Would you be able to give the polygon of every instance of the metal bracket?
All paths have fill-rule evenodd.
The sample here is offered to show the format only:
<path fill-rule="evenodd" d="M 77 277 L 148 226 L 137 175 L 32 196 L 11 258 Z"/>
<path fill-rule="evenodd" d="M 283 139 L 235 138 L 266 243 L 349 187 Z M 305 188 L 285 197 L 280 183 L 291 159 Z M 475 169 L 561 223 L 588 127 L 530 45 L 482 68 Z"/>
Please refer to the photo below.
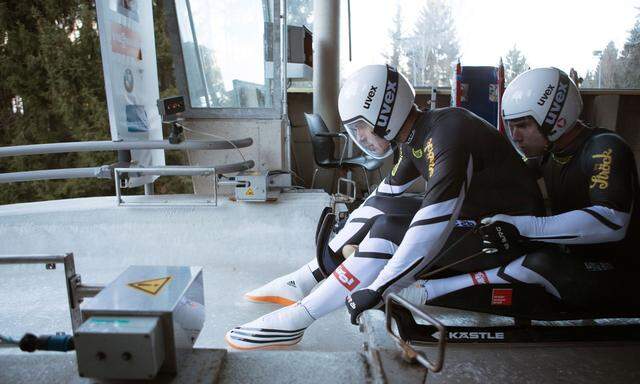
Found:
<path fill-rule="evenodd" d="M 75 269 L 74 258 L 72 253 L 68 253 L 64 255 L 38 255 L 16 256 L 0 256 L 0 264 L 45 264 L 48 269 L 56 269 L 50 267 L 61 263 L 64 265 L 65 279 L 72 329 L 75 332 L 82 322 L 82 317 L 80 309 L 81 296 L 77 293 L 80 286 L 80 276 L 76 274 Z"/>
<path fill-rule="evenodd" d="M 345 178 L 340 177 L 338 180 L 337 192 L 335 196 L 335 201 L 345 203 L 353 203 L 356 198 L 356 190 L 357 186 L 355 181 Z M 351 190 L 352 194 L 346 194 L 342 193 L 340 186 L 343 184 L 351 186 Z"/>
<path fill-rule="evenodd" d="M 119 168 L 114 168 L 114 175 L 116 194 L 116 201 L 118 206 L 127 205 L 141 205 L 145 206 L 162 205 L 184 205 L 195 206 L 193 205 L 217 206 L 217 197 L 218 181 L 216 175 L 216 167 L 170 166 L 164 167 L 155 167 L 143 168 L 139 167 Z M 186 202 L 174 201 L 162 201 L 154 198 L 151 202 L 148 200 L 139 202 L 125 202 L 121 190 L 123 186 L 121 182 L 123 174 L 135 174 L 136 176 L 145 175 L 155 175 L 162 176 L 166 175 L 179 176 L 210 176 L 212 180 L 212 194 L 202 201 L 190 201 Z"/>
<path fill-rule="evenodd" d="M 418 362 L 434 373 L 441 371 L 444 363 L 446 340 L 446 329 L 444 325 L 434 318 L 404 299 L 395 293 L 391 293 L 385 298 L 386 312 L 386 329 L 388 333 L 396 342 L 399 347 L 402 351 L 403 357 L 407 362 Z M 437 357 L 434 363 L 429 360 L 426 355 L 415 350 L 410 344 L 394 333 L 392 327 L 393 313 L 393 309 L 396 304 L 409 310 L 413 314 L 425 320 L 436 328 L 438 333 L 437 351 Z"/>

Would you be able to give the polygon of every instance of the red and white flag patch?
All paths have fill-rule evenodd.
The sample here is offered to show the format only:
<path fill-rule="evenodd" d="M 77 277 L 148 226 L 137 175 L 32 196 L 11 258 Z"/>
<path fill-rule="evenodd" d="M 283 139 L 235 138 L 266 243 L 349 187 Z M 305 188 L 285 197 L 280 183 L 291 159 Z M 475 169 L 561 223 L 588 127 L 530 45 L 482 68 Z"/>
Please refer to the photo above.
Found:
<path fill-rule="evenodd" d="M 360 282 L 347 268 L 341 265 L 333 272 L 333 276 L 347 289 L 351 291 L 358 286 Z"/>
<path fill-rule="evenodd" d="M 489 280 L 488 277 L 484 271 L 479 271 L 481 272 L 470 273 L 470 275 L 474 285 L 485 284 L 489 284 Z"/>

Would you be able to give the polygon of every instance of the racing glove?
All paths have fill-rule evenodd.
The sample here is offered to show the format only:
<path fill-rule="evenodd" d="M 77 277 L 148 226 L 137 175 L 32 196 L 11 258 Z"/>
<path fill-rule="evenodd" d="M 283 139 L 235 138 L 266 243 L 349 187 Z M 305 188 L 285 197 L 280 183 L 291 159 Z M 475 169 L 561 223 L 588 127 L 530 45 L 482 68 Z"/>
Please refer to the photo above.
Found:
<path fill-rule="evenodd" d="M 346 297 L 345 303 L 348 311 L 350 312 L 351 324 L 358 325 L 358 319 L 362 312 L 367 310 L 381 307 L 383 303 L 382 296 L 381 294 L 374 290 L 368 289 L 362 289 Z"/>
<path fill-rule="evenodd" d="M 482 225 L 477 229 L 482 239 L 485 246 L 489 248 L 494 248 L 499 251 L 505 253 L 516 253 L 520 251 L 525 242 L 526 238 L 520 235 L 520 233 L 516 226 L 510 223 L 492 218 L 486 218 L 481 221 Z"/>

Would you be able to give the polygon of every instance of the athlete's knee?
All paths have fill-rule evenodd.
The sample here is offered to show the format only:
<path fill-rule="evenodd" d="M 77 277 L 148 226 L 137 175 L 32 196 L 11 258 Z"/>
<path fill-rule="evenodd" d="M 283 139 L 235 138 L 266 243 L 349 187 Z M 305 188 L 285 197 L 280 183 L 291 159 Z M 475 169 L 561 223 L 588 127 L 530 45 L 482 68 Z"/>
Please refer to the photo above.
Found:
<path fill-rule="evenodd" d="M 410 223 L 411 217 L 400 215 L 382 215 L 377 218 L 371 227 L 370 232 L 370 237 L 379 238 L 389 240 L 399 245 Z"/>
<path fill-rule="evenodd" d="M 572 275 L 567 271 L 576 271 L 582 267 L 582 263 L 581 258 L 570 253 L 565 252 L 558 248 L 554 247 L 546 247 L 527 254 L 522 263 L 523 266 L 542 275 L 550 275 L 555 277 L 558 273 L 567 276 Z"/>
<path fill-rule="evenodd" d="M 504 275 L 515 279 L 523 283 L 540 285 L 544 287 L 546 291 L 556 297 L 561 298 L 563 289 L 571 283 L 571 274 L 565 265 L 564 253 L 558 249 L 550 247 L 537 250 L 529 253 L 524 256 L 517 259 L 509 264 L 504 270 Z"/>
<path fill-rule="evenodd" d="M 550 268 L 557 260 L 553 259 L 558 257 L 554 252 L 550 252 L 546 250 L 542 251 L 538 250 L 527 254 L 522 261 L 522 265 L 532 270 L 537 272 L 546 270 Z"/>

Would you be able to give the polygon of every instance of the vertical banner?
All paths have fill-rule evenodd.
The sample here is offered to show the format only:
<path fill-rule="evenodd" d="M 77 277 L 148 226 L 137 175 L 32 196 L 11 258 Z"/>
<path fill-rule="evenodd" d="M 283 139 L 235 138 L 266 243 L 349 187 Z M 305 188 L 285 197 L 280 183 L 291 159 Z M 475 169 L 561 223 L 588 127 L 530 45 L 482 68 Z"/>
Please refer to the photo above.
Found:
<path fill-rule="evenodd" d="M 156 103 L 159 96 L 152 5 L 150 0 L 96 0 L 96 6 L 107 101 L 112 141 L 163 140 L 161 120 Z M 132 150 L 132 161 L 139 167 L 160 166 L 165 165 L 164 150 Z M 130 177 L 128 186 L 133 187 L 152 182 L 158 176 Z"/>

